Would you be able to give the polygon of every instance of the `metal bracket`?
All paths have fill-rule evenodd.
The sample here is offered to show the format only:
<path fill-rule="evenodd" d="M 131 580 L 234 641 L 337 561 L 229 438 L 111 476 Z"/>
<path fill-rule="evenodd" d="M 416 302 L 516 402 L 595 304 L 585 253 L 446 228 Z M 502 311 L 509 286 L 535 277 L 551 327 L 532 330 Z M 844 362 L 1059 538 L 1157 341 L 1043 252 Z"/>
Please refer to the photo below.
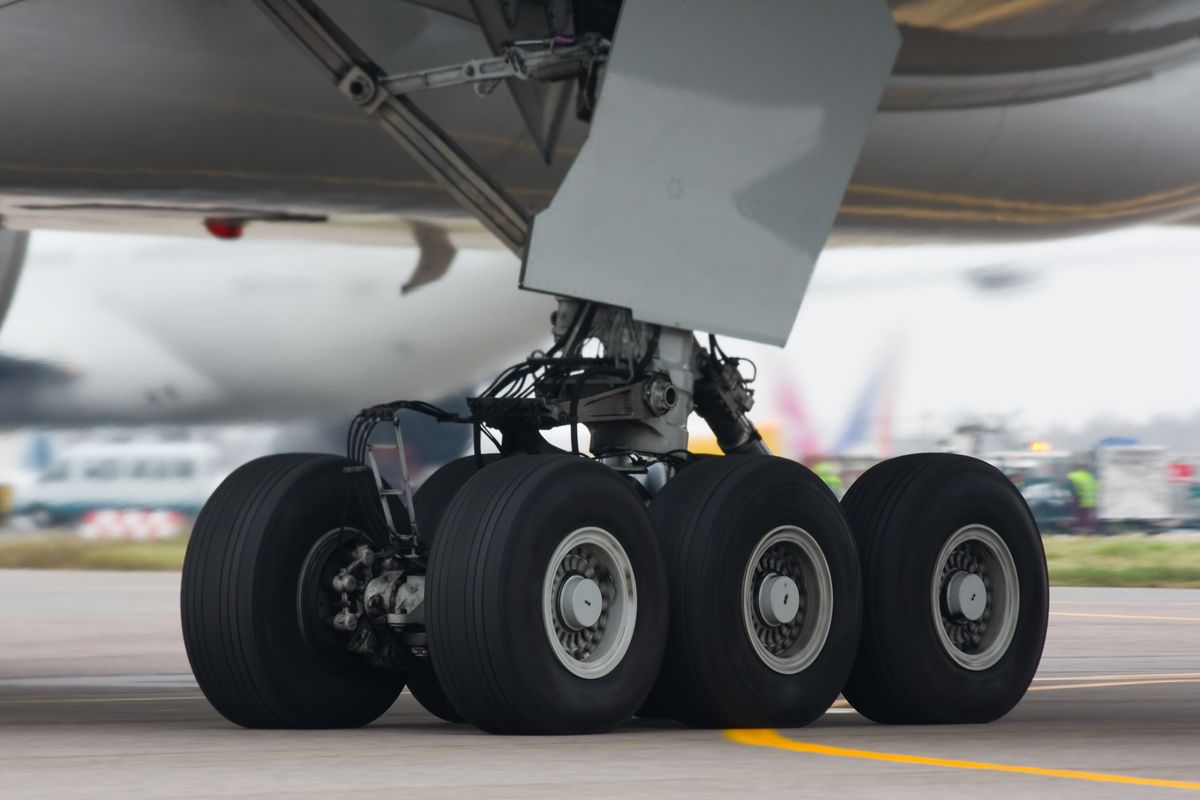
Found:
<path fill-rule="evenodd" d="M 392 422 L 396 444 L 392 445 L 367 444 L 367 463 L 372 473 L 376 489 L 379 495 L 385 520 L 392 533 L 398 536 L 397 529 L 387 498 L 391 496 L 401 497 L 408 518 L 410 534 L 407 538 L 414 544 L 418 539 L 417 520 L 413 503 L 413 492 L 401 428 L 397 419 L 393 418 Z M 401 487 L 386 489 L 378 459 L 375 454 L 379 451 L 394 451 L 397 455 L 401 473 Z"/>
<path fill-rule="evenodd" d="M 531 221 L 529 213 L 491 179 L 450 137 L 407 98 L 393 94 L 379 84 L 384 72 L 311 0 L 255 0 L 260 9 L 318 63 L 329 78 L 368 115 L 375 119 L 466 209 L 516 254 L 522 255 L 528 243 Z"/>
<path fill-rule="evenodd" d="M 477 94 L 488 95 L 505 79 L 555 82 L 583 77 L 607 59 L 611 43 L 596 36 L 585 36 L 579 38 L 567 37 L 515 42 L 503 49 L 500 55 L 487 59 L 474 59 L 462 63 L 384 77 L 377 82 L 397 96 L 419 91 L 474 83 Z"/>

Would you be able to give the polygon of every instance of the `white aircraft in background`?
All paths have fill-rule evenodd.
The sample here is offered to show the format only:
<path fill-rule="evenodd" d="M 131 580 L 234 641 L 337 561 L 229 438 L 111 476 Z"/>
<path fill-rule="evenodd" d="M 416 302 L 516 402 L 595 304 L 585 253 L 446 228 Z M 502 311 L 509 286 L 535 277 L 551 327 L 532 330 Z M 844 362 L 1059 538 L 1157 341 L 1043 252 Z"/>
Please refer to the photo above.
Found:
<path fill-rule="evenodd" d="M 499 249 L 459 251 L 439 281 L 400 293 L 418 265 L 419 250 L 312 243 L 243 241 L 236 245 L 205 239 L 42 232 L 32 237 L 27 264 L 0 338 L 0 424 L 5 427 L 116 424 L 314 420 L 343 424 L 353 413 L 383 397 L 413 396 L 432 401 L 479 383 L 495 363 L 519 360 L 545 341 L 552 300 L 516 289 L 517 261 Z"/>

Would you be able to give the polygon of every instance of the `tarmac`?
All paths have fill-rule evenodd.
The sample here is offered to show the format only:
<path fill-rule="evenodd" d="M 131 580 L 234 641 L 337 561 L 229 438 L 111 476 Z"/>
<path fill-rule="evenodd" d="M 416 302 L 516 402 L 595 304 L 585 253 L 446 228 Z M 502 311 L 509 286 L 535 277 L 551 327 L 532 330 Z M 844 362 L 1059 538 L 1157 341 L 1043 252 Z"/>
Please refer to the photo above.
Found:
<path fill-rule="evenodd" d="M 392 797 L 397 798 L 728 798 L 762 796 L 781 798 L 1053 797 L 1086 798 L 1200 795 L 1200 590 L 1136 589 L 1054 589 L 1047 650 L 1033 689 L 1016 710 L 1000 722 L 978 726 L 889 727 L 872 724 L 840 703 L 820 721 L 802 730 L 704 731 L 637 721 L 607 735 L 559 738 L 486 736 L 469 726 L 444 724 L 425 714 L 406 692 L 383 720 L 355 731 L 247 731 L 226 722 L 207 705 L 189 673 L 178 624 L 178 575 L 170 573 L 102 573 L 0 570 L 0 798 L 292 798 Z"/>

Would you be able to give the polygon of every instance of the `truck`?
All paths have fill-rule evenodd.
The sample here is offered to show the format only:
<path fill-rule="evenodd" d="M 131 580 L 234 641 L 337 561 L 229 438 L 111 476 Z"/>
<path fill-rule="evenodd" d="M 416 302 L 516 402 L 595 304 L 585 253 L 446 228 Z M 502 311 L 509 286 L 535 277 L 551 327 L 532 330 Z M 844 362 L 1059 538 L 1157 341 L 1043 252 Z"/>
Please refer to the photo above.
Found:
<path fill-rule="evenodd" d="M 1095 450 L 1096 475 L 1099 488 L 1097 507 L 1097 518 L 1100 523 L 1110 525 L 1123 522 L 1165 522 L 1176 519 L 1172 495 L 1168 478 L 1170 456 L 1165 446 L 1139 445 L 1106 445 Z"/>

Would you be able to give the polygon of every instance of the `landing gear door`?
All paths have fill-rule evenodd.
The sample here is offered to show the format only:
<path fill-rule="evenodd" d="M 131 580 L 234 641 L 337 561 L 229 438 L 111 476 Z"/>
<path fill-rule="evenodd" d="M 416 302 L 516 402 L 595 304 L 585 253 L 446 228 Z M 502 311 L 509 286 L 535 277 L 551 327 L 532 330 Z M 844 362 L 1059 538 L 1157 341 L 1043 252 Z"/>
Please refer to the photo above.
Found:
<path fill-rule="evenodd" d="M 566 3 L 547 3 L 542 0 L 470 0 L 477 19 L 494 54 L 498 54 L 506 43 L 523 40 L 538 39 L 564 32 L 567 26 Z M 544 160 L 550 163 L 573 86 L 571 81 L 553 82 L 510 80 L 506 83 Z"/>
<path fill-rule="evenodd" d="M 884 0 L 740 0 L 624 0 L 589 137 L 549 207 L 536 217 L 522 275 L 522 287 L 631 308 L 637 320 L 733 335 L 774 344 L 785 342 L 858 157 L 899 46 L 899 36 Z"/>

